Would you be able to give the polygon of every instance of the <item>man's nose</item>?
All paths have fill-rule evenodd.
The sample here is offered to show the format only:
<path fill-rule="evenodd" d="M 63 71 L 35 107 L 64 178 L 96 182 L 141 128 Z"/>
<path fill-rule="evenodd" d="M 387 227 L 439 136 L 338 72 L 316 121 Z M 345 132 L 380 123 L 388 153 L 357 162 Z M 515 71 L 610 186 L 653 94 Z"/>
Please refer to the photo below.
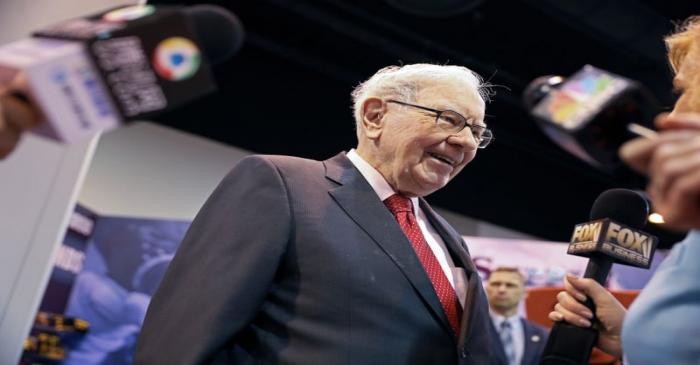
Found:
<path fill-rule="evenodd" d="M 448 143 L 461 146 L 464 150 L 474 150 L 478 148 L 478 143 L 472 134 L 471 130 L 467 127 L 458 133 L 454 133 L 447 138 Z"/>

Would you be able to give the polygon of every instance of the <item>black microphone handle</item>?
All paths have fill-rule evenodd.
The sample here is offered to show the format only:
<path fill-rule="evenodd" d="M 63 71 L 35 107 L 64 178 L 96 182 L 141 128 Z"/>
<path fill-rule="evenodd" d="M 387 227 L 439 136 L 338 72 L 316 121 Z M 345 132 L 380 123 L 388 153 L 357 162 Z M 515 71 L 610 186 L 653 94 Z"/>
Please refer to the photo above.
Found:
<path fill-rule="evenodd" d="M 613 259 L 606 255 L 595 255 L 590 258 L 583 277 L 593 279 L 600 284 L 604 285 L 606 281 L 613 263 Z M 590 297 L 588 297 L 584 303 L 591 311 L 594 316 L 590 322 L 595 322 L 595 316 L 596 308 L 594 303 Z"/>
<path fill-rule="evenodd" d="M 585 328 L 576 326 L 563 321 L 555 323 L 550 332 L 547 343 L 541 358 L 540 365 L 589 365 L 590 354 L 598 339 L 598 330 L 591 327 Z"/>
<path fill-rule="evenodd" d="M 595 303 L 588 297 L 584 304 L 590 309 L 594 316 L 591 320 L 592 326 L 587 328 L 576 326 L 562 321 L 555 323 L 549 335 L 548 341 L 542 355 L 540 365 L 585 365 L 589 363 L 590 355 L 593 348 L 596 345 L 598 337 L 598 327 L 595 321 Z M 603 286 L 610 271 L 613 261 L 611 257 L 604 255 L 597 255 L 590 258 L 584 274 L 584 278 L 592 278 Z"/>

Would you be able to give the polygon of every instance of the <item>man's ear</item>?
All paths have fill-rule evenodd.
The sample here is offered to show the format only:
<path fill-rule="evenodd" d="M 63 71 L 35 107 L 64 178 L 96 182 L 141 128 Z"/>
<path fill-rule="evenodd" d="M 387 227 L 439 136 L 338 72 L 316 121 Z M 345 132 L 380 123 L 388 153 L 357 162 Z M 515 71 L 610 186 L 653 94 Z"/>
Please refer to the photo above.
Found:
<path fill-rule="evenodd" d="M 362 106 L 362 124 L 366 137 L 370 139 L 375 139 L 379 137 L 384 127 L 385 121 L 384 117 L 386 113 L 386 103 L 381 98 L 371 97 L 365 100 Z"/>

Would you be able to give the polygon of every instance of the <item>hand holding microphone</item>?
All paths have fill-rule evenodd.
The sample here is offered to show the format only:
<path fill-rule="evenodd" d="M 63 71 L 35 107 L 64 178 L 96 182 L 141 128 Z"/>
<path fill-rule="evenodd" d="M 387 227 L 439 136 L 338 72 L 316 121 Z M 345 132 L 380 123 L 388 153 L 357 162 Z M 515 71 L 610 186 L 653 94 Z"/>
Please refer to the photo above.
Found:
<path fill-rule="evenodd" d="M 559 302 L 555 308 L 555 312 L 550 313 L 550 318 L 558 321 L 552 329 L 542 356 L 541 365 L 583 365 L 588 363 L 592 348 L 597 344 L 604 350 L 612 354 L 619 355 L 621 351 L 619 335 L 624 312 L 619 304 L 602 286 L 606 280 L 613 263 L 649 268 L 657 243 L 657 238 L 640 230 L 646 223 L 649 212 L 648 202 L 642 194 L 627 189 L 612 189 L 604 192 L 596 199 L 591 210 L 589 222 L 579 224 L 575 227 L 568 250 L 569 254 L 588 257 L 589 261 L 583 279 L 571 279 L 567 281 L 566 290 L 558 295 Z"/>
<path fill-rule="evenodd" d="M 532 81 L 523 92 L 523 102 L 543 132 L 554 142 L 565 150 L 591 165 L 608 172 L 615 172 L 622 166 L 617 151 L 621 144 L 630 139 L 639 136 L 653 137 L 656 133 L 651 127 L 651 122 L 659 109 L 658 104 L 649 91 L 636 81 L 587 65 L 567 79 L 560 76 L 542 76 Z"/>
<path fill-rule="evenodd" d="M 595 317 L 599 325 L 599 334 L 596 346 L 607 353 L 617 357 L 622 356 L 621 339 L 621 330 L 626 311 L 623 305 L 599 283 L 592 279 L 586 278 L 580 278 L 568 274 L 564 281 L 565 291 L 560 292 L 557 296 L 558 302 L 555 306 L 554 311 L 550 312 L 549 318 L 556 322 L 564 320 L 568 323 L 587 328 L 591 327 L 593 314 L 583 303 L 589 298 L 595 303 Z"/>
<path fill-rule="evenodd" d="M 33 37 L 8 44 L 0 47 L 0 159 L 12 152 L 23 130 L 31 130 L 58 141 L 69 142 L 93 135 L 99 131 L 113 129 L 125 122 L 146 118 L 182 105 L 216 89 L 209 65 L 224 61 L 239 49 L 243 38 L 243 29 L 235 16 L 221 7 L 206 5 L 187 7 L 143 5 L 118 8 L 94 15 L 65 21 L 34 33 Z"/>
<path fill-rule="evenodd" d="M 659 107 L 649 92 L 639 83 L 591 66 L 586 66 L 567 79 L 557 76 L 544 76 L 533 80 L 523 93 L 524 104 L 545 134 L 561 147 L 589 164 L 609 172 L 619 172 L 623 162 L 638 172 L 650 177 L 647 192 L 654 203 L 655 211 L 663 216 L 666 227 L 682 230 L 700 228 L 700 157 L 700 123 L 700 113 L 680 113 L 694 110 L 693 94 L 685 93 L 677 103 L 673 114 L 659 114 L 652 123 Z M 653 123 L 658 131 L 651 129 Z"/>

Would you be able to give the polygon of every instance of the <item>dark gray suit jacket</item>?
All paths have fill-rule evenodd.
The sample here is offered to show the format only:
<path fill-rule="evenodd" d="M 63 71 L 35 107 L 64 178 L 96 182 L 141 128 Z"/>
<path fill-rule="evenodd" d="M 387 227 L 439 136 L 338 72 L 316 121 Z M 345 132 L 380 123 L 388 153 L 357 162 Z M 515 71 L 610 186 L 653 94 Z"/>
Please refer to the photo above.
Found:
<path fill-rule="evenodd" d="M 301 365 L 322 364 L 467 364 L 480 365 L 488 363 L 491 337 L 487 302 L 480 280 L 461 237 L 421 199 L 421 205 L 432 224 L 443 238 L 457 265 L 462 266 L 468 275 L 468 292 L 460 335 L 454 336 L 429 279 L 396 221 L 367 182 L 342 153 L 324 162 L 281 156 L 251 156 L 242 160 L 220 184 L 196 217 L 151 303 L 136 350 L 135 364 L 297 364 Z"/>
<path fill-rule="evenodd" d="M 545 327 L 520 317 L 524 332 L 525 347 L 520 365 L 539 365 L 544 348 L 547 342 L 549 332 Z M 494 341 L 495 347 L 492 351 L 493 354 L 491 364 L 494 365 L 508 365 L 507 359 L 500 338 L 495 327 L 491 321 L 491 327 L 497 340 Z"/>

